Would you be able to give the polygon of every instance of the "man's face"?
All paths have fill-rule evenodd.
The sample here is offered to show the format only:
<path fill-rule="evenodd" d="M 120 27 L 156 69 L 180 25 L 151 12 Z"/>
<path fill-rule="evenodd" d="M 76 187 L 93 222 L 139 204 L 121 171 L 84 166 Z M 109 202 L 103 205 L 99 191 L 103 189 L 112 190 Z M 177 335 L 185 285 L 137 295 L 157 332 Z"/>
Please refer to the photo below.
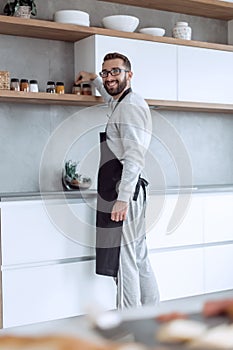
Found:
<path fill-rule="evenodd" d="M 120 75 L 112 76 L 109 72 L 107 77 L 105 78 L 101 78 L 103 79 L 103 83 L 106 90 L 110 95 L 115 97 L 116 98 L 120 96 L 122 92 L 127 89 L 130 85 L 130 81 L 132 76 L 132 72 L 125 72 L 126 68 L 125 68 L 123 60 L 118 58 L 116 59 L 108 60 L 104 62 L 102 67 L 102 71 L 110 71 L 115 68 L 117 68 L 124 69 L 118 74 Z"/>

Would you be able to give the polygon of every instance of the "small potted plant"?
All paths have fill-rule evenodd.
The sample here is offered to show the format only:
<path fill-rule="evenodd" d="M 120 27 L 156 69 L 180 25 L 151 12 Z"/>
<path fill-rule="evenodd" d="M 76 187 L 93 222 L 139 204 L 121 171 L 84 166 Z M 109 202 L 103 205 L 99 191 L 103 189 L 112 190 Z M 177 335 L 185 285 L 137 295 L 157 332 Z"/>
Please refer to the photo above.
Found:
<path fill-rule="evenodd" d="M 34 0 L 15 0 L 11 2 L 8 0 L 8 1 L 4 8 L 4 14 L 8 15 L 9 16 L 14 16 L 26 18 L 30 18 L 31 15 L 35 16 L 37 14 L 37 10 L 36 5 Z"/>
<path fill-rule="evenodd" d="M 65 163 L 65 167 L 63 170 L 63 174 L 62 179 L 64 187 L 69 190 L 74 189 L 86 189 L 90 187 L 92 183 L 91 178 L 83 175 L 77 172 L 77 167 L 78 163 L 77 162 L 73 162 L 70 160 L 66 162 Z"/>

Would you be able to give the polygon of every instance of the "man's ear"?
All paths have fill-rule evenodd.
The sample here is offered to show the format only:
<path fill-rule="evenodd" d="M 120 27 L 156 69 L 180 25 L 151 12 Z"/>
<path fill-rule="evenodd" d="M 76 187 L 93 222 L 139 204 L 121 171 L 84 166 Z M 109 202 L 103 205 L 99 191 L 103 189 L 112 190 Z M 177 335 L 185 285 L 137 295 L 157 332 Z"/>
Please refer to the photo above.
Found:
<path fill-rule="evenodd" d="M 131 71 L 129 71 L 128 74 L 128 78 L 131 80 L 133 76 L 133 72 Z"/>

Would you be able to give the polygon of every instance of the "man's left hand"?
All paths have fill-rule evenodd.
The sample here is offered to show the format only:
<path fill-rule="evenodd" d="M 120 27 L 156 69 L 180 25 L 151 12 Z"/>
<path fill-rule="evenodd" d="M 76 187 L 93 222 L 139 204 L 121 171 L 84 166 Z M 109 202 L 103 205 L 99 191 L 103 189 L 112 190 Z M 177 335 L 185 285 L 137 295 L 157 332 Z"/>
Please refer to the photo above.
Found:
<path fill-rule="evenodd" d="M 119 201 L 117 200 L 113 206 L 111 214 L 111 220 L 117 222 L 126 220 L 128 208 L 128 203 L 123 201 Z"/>

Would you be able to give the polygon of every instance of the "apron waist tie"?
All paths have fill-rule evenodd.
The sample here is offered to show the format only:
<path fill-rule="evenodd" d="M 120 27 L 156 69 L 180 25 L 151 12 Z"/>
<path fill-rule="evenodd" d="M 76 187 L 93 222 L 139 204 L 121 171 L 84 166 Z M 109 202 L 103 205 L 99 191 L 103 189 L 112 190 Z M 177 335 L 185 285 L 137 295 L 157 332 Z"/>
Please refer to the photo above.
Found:
<path fill-rule="evenodd" d="M 147 180 L 139 176 L 138 182 L 137 182 L 133 198 L 134 201 L 138 201 L 137 200 L 139 194 L 140 188 L 140 186 L 142 186 L 144 195 L 144 202 L 146 199 L 146 186 L 148 186 L 148 184 L 149 184 Z"/>

